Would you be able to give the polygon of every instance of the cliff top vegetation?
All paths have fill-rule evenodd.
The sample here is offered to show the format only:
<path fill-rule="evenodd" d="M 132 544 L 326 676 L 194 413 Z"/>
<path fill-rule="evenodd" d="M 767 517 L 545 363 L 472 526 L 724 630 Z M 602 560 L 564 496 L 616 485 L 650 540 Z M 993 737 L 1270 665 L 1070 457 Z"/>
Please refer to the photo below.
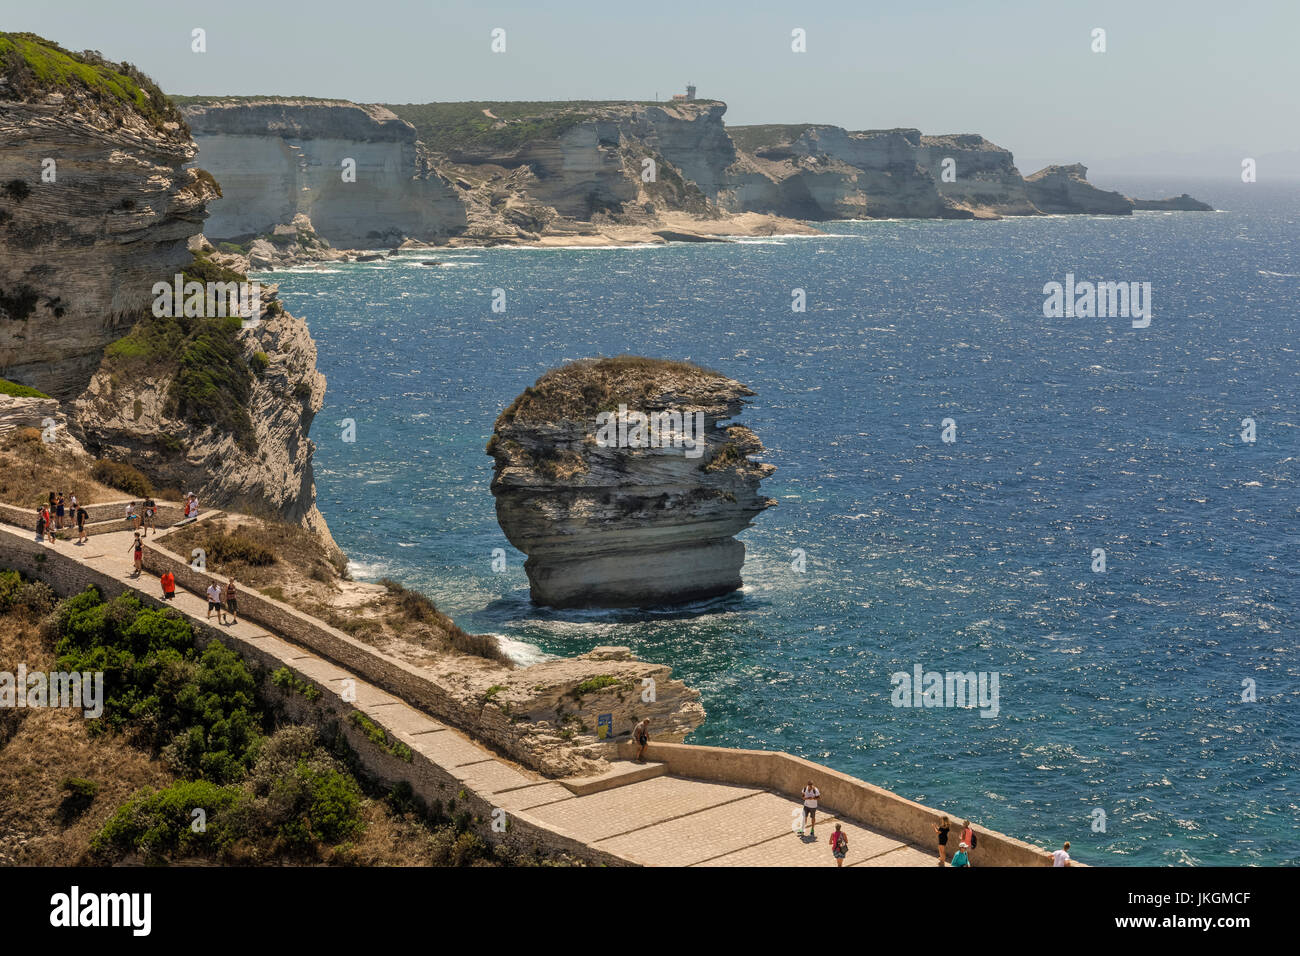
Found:
<path fill-rule="evenodd" d="M 621 402 L 634 407 L 648 407 L 654 404 L 658 396 L 709 393 L 722 386 L 729 390 L 740 388 L 742 396 L 753 393 L 719 373 L 687 362 L 621 354 L 617 357 L 579 360 L 548 372 L 527 388 L 497 419 L 496 429 L 515 423 L 543 423 L 591 418 L 601 411 L 615 410 Z"/>
<path fill-rule="evenodd" d="M 606 108 L 672 106 L 672 103 L 647 101 L 472 101 L 422 104 L 380 104 L 416 128 L 418 137 L 432 152 L 441 153 L 512 150 L 531 140 L 554 138 L 591 118 L 595 111 Z M 695 104 L 714 105 L 715 101 L 695 100 Z"/>
<path fill-rule="evenodd" d="M 71 52 L 33 33 L 0 33 L 0 98 L 28 102 L 38 100 L 50 93 L 80 93 L 118 118 L 128 111 L 134 111 L 151 124 L 155 130 L 175 139 L 189 139 L 189 130 L 178 110 L 155 83 L 131 64 L 109 62 L 97 51 Z"/>

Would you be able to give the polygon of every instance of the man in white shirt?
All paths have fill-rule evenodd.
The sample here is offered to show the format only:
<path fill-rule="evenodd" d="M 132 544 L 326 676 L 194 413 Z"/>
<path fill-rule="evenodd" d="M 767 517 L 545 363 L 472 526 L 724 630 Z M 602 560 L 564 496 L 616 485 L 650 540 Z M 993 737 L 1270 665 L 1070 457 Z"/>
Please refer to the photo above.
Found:
<path fill-rule="evenodd" d="M 222 594 L 220 586 L 214 582 L 209 585 L 207 590 L 208 602 L 208 610 L 207 619 L 210 620 L 213 610 L 218 611 L 218 616 L 219 624 L 224 624 L 224 607 L 222 603 Z"/>
<path fill-rule="evenodd" d="M 804 820 L 809 826 L 809 835 L 815 837 L 815 816 L 820 792 L 810 779 L 802 792 L 804 810 L 803 815 Z M 802 824 L 798 833 L 803 834 Z"/>
<path fill-rule="evenodd" d="M 1070 864 L 1070 856 L 1068 852 L 1070 844 L 1067 840 L 1061 849 L 1053 852 L 1054 867 L 1068 867 Z"/>

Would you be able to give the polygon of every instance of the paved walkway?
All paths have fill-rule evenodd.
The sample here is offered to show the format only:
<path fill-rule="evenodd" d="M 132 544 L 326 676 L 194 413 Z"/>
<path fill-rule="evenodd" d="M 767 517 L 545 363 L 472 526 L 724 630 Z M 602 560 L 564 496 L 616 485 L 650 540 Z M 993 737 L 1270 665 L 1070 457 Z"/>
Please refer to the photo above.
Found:
<path fill-rule="evenodd" d="M 662 765 L 640 766 L 624 761 L 616 762 L 609 788 L 581 795 L 561 782 L 545 778 L 493 754 L 463 734 L 306 649 L 243 619 L 225 629 L 282 659 L 323 685 L 355 680 L 357 708 L 381 721 L 394 735 L 460 780 L 490 803 L 508 812 L 520 811 L 587 844 L 640 864 L 659 866 L 834 866 L 828 842 L 835 822 L 841 822 L 851 844 L 846 866 L 935 866 L 936 855 L 855 821 L 819 814 L 816 839 L 796 834 L 792 825 L 800 800 L 758 788 L 694 780 L 665 774 Z M 145 572 L 135 578 L 131 555 L 132 531 L 92 535 L 84 545 L 61 541 L 50 547 L 153 597 L 162 596 L 157 577 Z M 207 621 L 207 597 L 178 588 L 173 606 L 194 620 Z M 34 533 L 0 526 L 0 560 L 4 553 L 5 536 L 34 538 Z"/>

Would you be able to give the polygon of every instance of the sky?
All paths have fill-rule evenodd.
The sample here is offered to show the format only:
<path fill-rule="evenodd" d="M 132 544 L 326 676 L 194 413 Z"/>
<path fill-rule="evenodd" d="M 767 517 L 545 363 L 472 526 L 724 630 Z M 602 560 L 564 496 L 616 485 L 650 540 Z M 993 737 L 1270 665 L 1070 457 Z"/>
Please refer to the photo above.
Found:
<path fill-rule="evenodd" d="M 1269 157 L 1274 171 L 1300 177 L 1300 55 L 1300 0 L 1025 0 L 826 0 L 693 0 L 532 0 L 506 3 L 423 0 L 222 0 L 0 0 L 0 30 L 36 32 L 72 50 L 92 49 L 140 67 L 171 94 L 306 95 L 374 102 L 667 98 L 693 81 L 700 96 L 728 102 L 727 124 L 821 122 L 857 129 L 916 127 L 927 133 L 977 132 L 1013 151 L 1023 173 L 1051 162 L 1078 162 L 1117 171 L 1167 170 L 1173 164 L 1210 175 L 1247 157 Z M 191 51 L 193 29 L 206 30 L 207 52 Z M 791 32 L 805 30 L 807 52 L 793 53 Z M 505 53 L 492 53 L 492 30 L 505 30 Z M 1096 28 L 1105 30 L 1105 52 L 1093 52 Z"/>

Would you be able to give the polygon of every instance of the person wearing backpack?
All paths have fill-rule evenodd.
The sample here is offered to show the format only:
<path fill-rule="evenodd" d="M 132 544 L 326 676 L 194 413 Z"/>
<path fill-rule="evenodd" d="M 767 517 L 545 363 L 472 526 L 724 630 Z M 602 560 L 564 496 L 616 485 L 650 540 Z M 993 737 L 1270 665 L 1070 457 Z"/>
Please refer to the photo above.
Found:
<path fill-rule="evenodd" d="M 841 824 L 836 823 L 834 832 L 832 834 L 829 841 L 837 867 L 842 867 L 843 863 L 848 851 L 848 844 L 847 835 L 842 831 Z"/>
<path fill-rule="evenodd" d="M 977 843 L 977 837 L 970 820 L 965 819 L 961 836 L 961 840 L 967 851 L 966 855 L 968 859 L 967 865 L 971 865 L 969 859 Z"/>
<path fill-rule="evenodd" d="M 803 814 L 798 835 L 803 836 L 803 824 L 807 823 L 809 827 L 809 835 L 815 838 L 815 822 L 820 792 L 810 779 L 802 792 L 803 804 Z"/>

